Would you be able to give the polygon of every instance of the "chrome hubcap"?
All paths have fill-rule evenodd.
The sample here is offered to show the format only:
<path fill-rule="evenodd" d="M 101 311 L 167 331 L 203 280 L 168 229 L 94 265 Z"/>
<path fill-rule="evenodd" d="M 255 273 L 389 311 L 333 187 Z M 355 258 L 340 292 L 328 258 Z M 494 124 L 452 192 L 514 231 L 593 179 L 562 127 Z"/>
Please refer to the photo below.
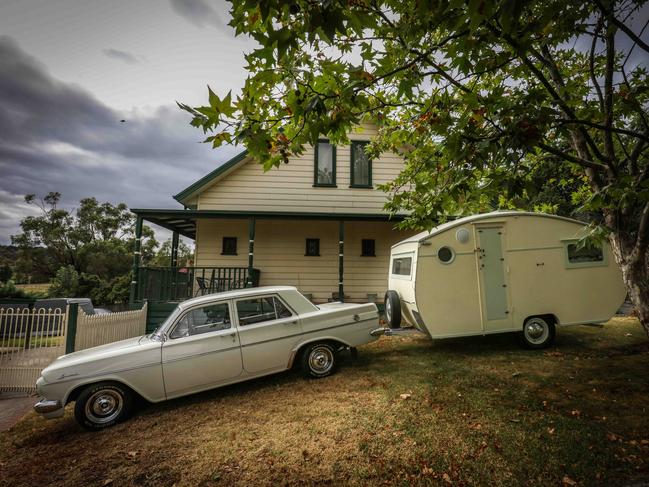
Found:
<path fill-rule="evenodd" d="M 101 390 L 94 393 L 88 400 L 85 407 L 86 416 L 95 423 L 105 423 L 113 421 L 120 413 L 123 407 L 123 398 L 117 391 L 111 390 Z"/>
<path fill-rule="evenodd" d="M 391 320 L 391 304 L 390 300 L 386 300 L 385 306 L 386 316 L 386 317 L 389 323 Z"/>
<path fill-rule="evenodd" d="M 317 373 L 325 373 L 329 371 L 332 367 L 334 362 L 333 352 L 327 347 L 322 346 L 317 348 L 313 349 L 309 357 L 309 365 L 312 370 Z"/>
<path fill-rule="evenodd" d="M 549 329 L 547 325 L 544 321 L 538 320 L 531 320 L 525 324 L 524 331 L 527 338 L 531 343 L 538 344 L 544 342 L 547 338 L 549 334 Z"/>

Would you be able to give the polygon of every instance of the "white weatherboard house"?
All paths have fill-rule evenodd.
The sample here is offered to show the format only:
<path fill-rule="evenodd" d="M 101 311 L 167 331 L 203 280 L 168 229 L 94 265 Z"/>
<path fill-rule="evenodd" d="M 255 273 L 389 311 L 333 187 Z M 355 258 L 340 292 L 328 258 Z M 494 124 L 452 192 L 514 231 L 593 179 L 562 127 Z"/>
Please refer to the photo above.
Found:
<path fill-rule="evenodd" d="M 172 303 L 197 295 L 253 285 L 293 285 L 316 303 L 334 300 L 382 303 L 387 288 L 390 251 L 392 245 L 412 234 L 393 228 L 403 217 L 390 217 L 383 209 L 387 195 L 376 186 L 393 180 L 403 168 L 403 158 L 393 154 L 385 154 L 374 160 L 368 160 L 363 147 L 377 131 L 373 125 L 363 124 L 349 134 L 351 145 L 334 147 L 325 139 L 279 168 L 264 172 L 262 166 L 243 152 L 173 197 L 183 205 L 185 209 L 132 209 L 137 216 L 136 234 L 145 220 L 172 230 L 176 249 L 179 234 L 195 240 L 196 253 L 193 267 L 179 268 L 174 254 L 168 268 L 140 268 L 137 253 L 134 265 L 136 278 L 131 290 L 131 301 L 135 304 L 147 299 L 152 315 L 151 326 L 169 312 Z"/>
<path fill-rule="evenodd" d="M 586 225 L 578 221 L 551 215 L 521 212 L 493 212 L 458 219 L 405 239 L 392 247 L 388 296 L 386 300 L 386 317 L 392 326 L 398 326 L 402 316 L 408 322 L 433 338 L 439 338 L 507 332 L 520 332 L 525 344 L 534 349 L 551 344 L 557 326 L 608 321 L 621 305 L 626 293 L 621 274 L 607 242 L 600 246 L 583 246 L 578 243 L 587 232 Z"/>

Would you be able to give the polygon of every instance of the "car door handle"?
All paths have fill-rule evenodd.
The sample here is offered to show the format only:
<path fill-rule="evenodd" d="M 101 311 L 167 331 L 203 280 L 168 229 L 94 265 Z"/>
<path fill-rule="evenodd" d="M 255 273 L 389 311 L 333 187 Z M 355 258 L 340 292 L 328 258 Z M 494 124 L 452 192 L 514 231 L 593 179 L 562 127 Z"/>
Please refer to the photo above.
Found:
<path fill-rule="evenodd" d="M 235 338 L 236 334 L 236 333 L 233 332 L 233 333 L 221 335 L 221 338 Z"/>
<path fill-rule="evenodd" d="M 296 320 L 292 320 L 294 321 L 290 321 L 284 322 L 284 325 L 294 325 L 298 324 L 298 321 Z"/>

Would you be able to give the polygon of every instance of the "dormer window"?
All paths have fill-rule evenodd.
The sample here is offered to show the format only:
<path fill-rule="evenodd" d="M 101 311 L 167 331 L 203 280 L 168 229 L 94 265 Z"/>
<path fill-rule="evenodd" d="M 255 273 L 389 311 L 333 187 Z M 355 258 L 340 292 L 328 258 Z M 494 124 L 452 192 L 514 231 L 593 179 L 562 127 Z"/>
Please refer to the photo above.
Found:
<path fill-rule="evenodd" d="M 365 151 L 368 142 L 364 141 L 352 141 L 351 145 L 350 164 L 351 169 L 350 180 L 350 187 L 355 188 L 372 188 L 372 161 L 367 155 Z"/>
<path fill-rule="evenodd" d="M 336 147 L 327 140 L 319 140 L 315 148 L 314 175 L 314 186 L 332 187 L 336 187 Z"/>

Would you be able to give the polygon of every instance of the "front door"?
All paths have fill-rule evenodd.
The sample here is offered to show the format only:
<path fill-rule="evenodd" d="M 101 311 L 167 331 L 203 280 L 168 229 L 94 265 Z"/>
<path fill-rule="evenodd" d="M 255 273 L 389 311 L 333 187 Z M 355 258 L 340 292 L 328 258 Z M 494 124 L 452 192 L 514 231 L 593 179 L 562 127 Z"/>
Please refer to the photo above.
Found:
<path fill-rule="evenodd" d="M 172 327 L 162 347 L 162 367 L 167 398 L 174 397 L 211 388 L 239 377 L 243 372 L 239 337 L 231 319 L 232 314 L 228 300 L 218 303 L 212 303 L 191 309 L 182 314 Z"/>
<path fill-rule="evenodd" d="M 500 226 L 492 227 L 479 227 L 477 231 L 479 244 L 478 263 L 481 285 L 481 295 L 484 331 L 493 331 L 511 328 L 511 315 L 509 307 L 506 271 L 506 265 L 503 253 L 502 246 L 504 227 Z"/>

